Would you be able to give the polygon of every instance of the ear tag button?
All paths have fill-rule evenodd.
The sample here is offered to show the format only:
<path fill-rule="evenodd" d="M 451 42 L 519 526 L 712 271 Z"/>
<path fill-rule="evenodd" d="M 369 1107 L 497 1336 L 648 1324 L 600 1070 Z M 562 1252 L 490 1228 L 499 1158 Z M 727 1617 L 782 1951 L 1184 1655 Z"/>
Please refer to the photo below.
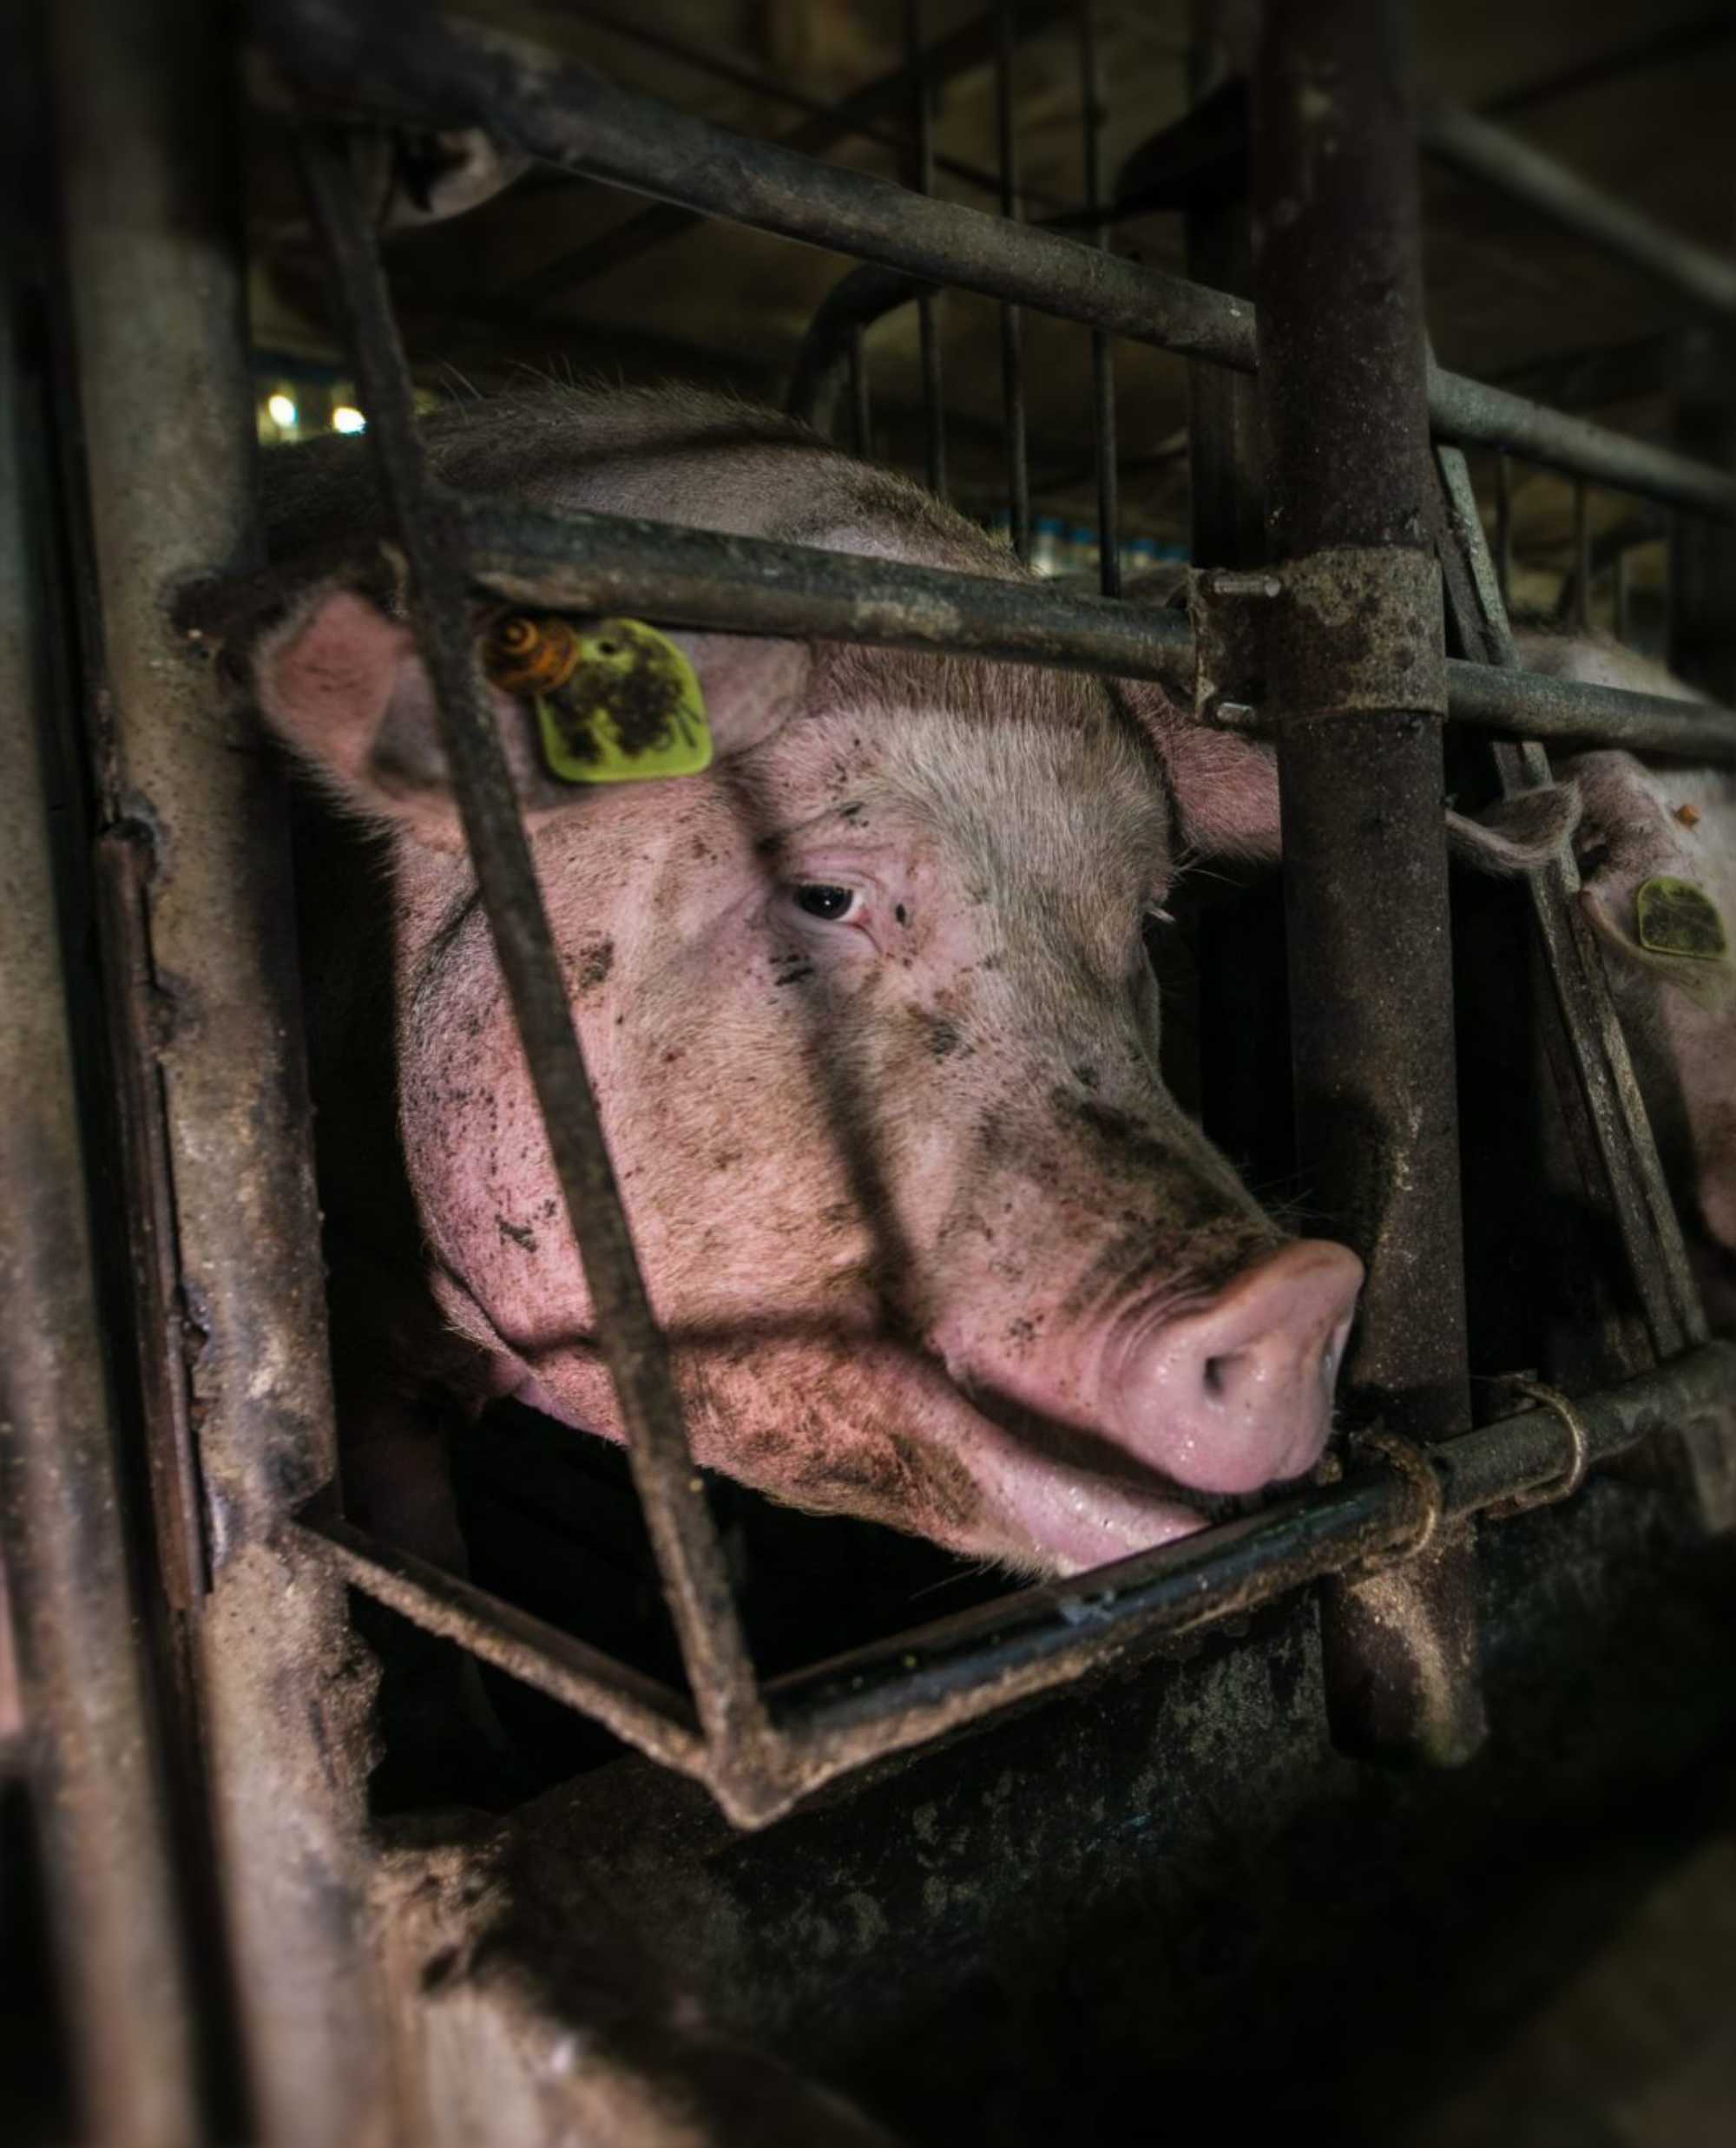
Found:
<path fill-rule="evenodd" d="M 495 621 L 483 645 L 483 667 L 491 682 L 504 691 L 529 698 L 535 712 L 545 764 L 562 781 L 589 784 L 667 778 L 703 772 L 713 759 L 713 742 L 703 691 L 690 660 L 673 640 L 644 621 L 615 617 L 581 627 L 563 615 L 509 614 Z"/>
<path fill-rule="evenodd" d="M 1705 893 L 1690 882 L 1662 876 L 1643 883 L 1635 892 L 1635 910 L 1639 943 L 1649 950 L 1678 957 L 1712 962 L 1724 960 L 1729 949 L 1724 924 L 1717 907 Z"/>

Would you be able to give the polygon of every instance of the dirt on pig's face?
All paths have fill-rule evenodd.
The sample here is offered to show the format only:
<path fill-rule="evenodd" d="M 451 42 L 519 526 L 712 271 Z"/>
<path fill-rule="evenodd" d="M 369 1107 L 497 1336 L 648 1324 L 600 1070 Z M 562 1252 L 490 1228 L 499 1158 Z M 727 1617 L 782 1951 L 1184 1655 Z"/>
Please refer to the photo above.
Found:
<path fill-rule="evenodd" d="M 820 662 L 806 713 L 758 747 L 696 778 L 617 791 L 603 811 L 550 818 L 536 836 L 536 861 L 636 1245 L 674 1346 L 699 1458 L 803 1508 L 865 1514 L 968 1551 L 1034 1567 L 1088 1564 L 1196 1525 L 1197 1512 L 1097 1429 L 1116 1324 L 1205 1295 L 1277 1235 L 1163 1090 L 1157 1067 L 1159 1008 L 1142 932 L 1170 877 L 1172 809 L 1151 749 L 1105 688 L 1067 676 L 955 661 L 836 652 Z M 497 1358 L 499 1383 L 575 1425 L 618 1437 L 618 1412 L 485 923 L 457 861 L 424 851 L 409 857 L 400 1048 L 407 1155 L 449 1315 Z M 1049 1476 L 1037 1512 L 1023 1489 L 1033 1455 Z"/>
<path fill-rule="evenodd" d="M 1278 837 L 1275 772 L 1253 742 L 1187 723 L 1161 693 L 1037 668 L 671 628 L 703 686 L 717 757 L 705 773 L 643 784 L 564 785 L 545 763 L 525 700 L 493 697 L 625 1204 L 703 1461 L 801 1508 L 863 1514 L 1028 1570 L 1073 1571 L 1197 1528 L 1213 1500 L 1299 1476 L 1318 1457 L 1361 1269 L 1344 1247 L 1285 1240 L 1163 1089 L 1144 928 L 1187 850 L 1271 854 Z M 621 1436 L 617 1404 L 462 838 L 428 681 L 404 618 L 342 580 L 300 584 L 250 653 L 260 711 L 326 792 L 389 844 L 399 1127 L 435 1291 L 450 1324 L 483 1354 L 489 1383 L 589 1433 Z M 428 450 L 443 483 L 554 509 L 630 515 L 1015 582 L 1029 577 L 1008 550 L 906 483 L 846 458 L 786 419 L 704 396 L 549 390 L 452 409 L 429 422 Z M 372 512 L 356 442 L 291 450 L 269 489 L 273 542 L 292 561 L 354 535 Z M 336 974 L 351 959 L 340 916 L 309 961 Z"/>

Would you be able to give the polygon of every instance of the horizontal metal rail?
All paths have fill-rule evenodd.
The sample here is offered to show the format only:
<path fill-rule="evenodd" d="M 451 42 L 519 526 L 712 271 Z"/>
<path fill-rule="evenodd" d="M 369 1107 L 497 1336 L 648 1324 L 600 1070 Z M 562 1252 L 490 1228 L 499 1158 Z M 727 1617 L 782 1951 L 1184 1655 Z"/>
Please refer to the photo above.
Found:
<path fill-rule="evenodd" d="M 1256 365 L 1254 312 L 1246 302 L 1120 258 L 1061 234 L 912 193 L 885 181 L 731 132 L 608 82 L 589 68 L 457 17 L 431 16 L 411 40 L 342 0 L 253 0 L 258 26 L 288 70 L 358 108 L 396 114 L 408 102 L 445 121 L 473 123 L 533 156 L 705 215 L 716 216 L 904 271 L 916 277 L 1062 318 L 1186 356 L 1252 372 Z M 1433 370 L 1428 399 L 1436 431 L 1452 440 L 1503 450 L 1609 485 L 1715 516 L 1736 521 L 1736 476 L 1457 375 Z"/>
<path fill-rule="evenodd" d="M 738 1823 L 763 1826 L 825 1783 L 887 1755 L 926 1743 L 1008 1707 L 1059 1691 L 1093 1671 L 1130 1666 L 1178 1638 L 1241 1616 L 1310 1581 L 1405 1554 L 1430 1514 L 1441 1529 L 1543 1490 L 1566 1477 L 1575 1452 L 1559 1415 L 1536 1407 L 1418 1450 L 1410 1472 L 1379 1459 L 1338 1483 L 1072 1580 L 1043 1583 L 766 1683 L 772 1724 L 764 1757 L 772 1794 Z M 351 1583 L 420 1625 L 598 1720 L 652 1757 L 728 1791 L 694 1729 L 682 1697 L 477 1588 L 378 1543 L 339 1521 L 306 1515 L 308 1541 Z M 1736 1343 L 1713 1342 L 1619 1384 L 1575 1398 L 1589 1468 L 1597 1468 L 1651 1439 L 1710 1422 L 1736 1427 Z"/>
<path fill-rule="evenodd" d="M 1606 193 L 1505 129 L 1460 107 L 1443 102 L 1424 111 L 1421 127 L 1422 146 L 1440 163 L 1536 212 L 1562 228 L 1629 264 L 1714 316 L 1736 319 L 1736 262 L 1690 240 Z"/>
<path fill-rule="evenodd" d="M 503 600 L 577 613 L 639 614 L 670 625 L 963 654 L 1159 681 L 1186 704 L 1194 692 L 1194 634 L 1181 612 L 1083 594 L 1023 579 L 996 579 L 642 520 L 575 511 L 562 515 L 514 502 L 449 494 L 433 487 L 461 540 L 475 586 Z M 1449 714 L 1453 719 L 1515 738 L 1601 744 L 1720 763 L 1736 762 L 1736 712 L 1515 670 L 1450 660 Z M 209 640 L 245 637 L 249 616 L 281 601 L 282 569 L 252 582 L 207 587 L 182 605 L 182 625 Z M 372 545 L 359 543 L 348 553 L 323 555 L 319 571 L 359 570 L 378 557 Z M 1260 712 L 1248 710 L 1246 728 L 1262 729 Z"/>

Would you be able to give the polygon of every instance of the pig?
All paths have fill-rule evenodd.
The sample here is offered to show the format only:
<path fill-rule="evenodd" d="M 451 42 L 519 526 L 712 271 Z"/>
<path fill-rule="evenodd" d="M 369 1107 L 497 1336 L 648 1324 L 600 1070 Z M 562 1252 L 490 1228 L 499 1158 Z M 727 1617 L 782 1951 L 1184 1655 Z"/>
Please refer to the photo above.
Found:
<path fill-rule="evenodd" d="M 1557 772 L 1578 792 L 1581 811 L 1576 838 L 1585 914 L 1597 933 L 1604 963 L 1712 1324 L 1721 1332 L 1736 1335 L 1736 771 L 1602 750 L 1572 756 Z M 1667 670 L 1605 637 L 1526 633 L 1519 640 L 1527 667 L 1590 683 L 1693 700 L 1700 697 Z M 1726 945 L 1722 954 L 1682 956 L 1644 945 L 1636 915 L 1636 892 L 1659 877 L 1687 881 L 1708 898 L 1722 923 Z"/>
<path fill-rule="evenodd" d="M 1321 1457 L 1362 1269 L 1345 1246 L 1286 1235 L 1167 1095 L 1158 1070 L 1159 1002 L 1142 937 L 1185 860 L 1271 851 L 1277 810 L 1269 758 L 1252 743 L 1186 722 L 1156 688 L 973 660 L 671 631 L 704 687 L 716 757 L 704 773 L 644 783 L 573 786 L 549 776 L 523 699 L 490 690 L 629 1221 L 672 1352 L 697 1460 L 803 1510 L 864 1516 L 1023 1574 L 1066 1574 L 1183 1536 L 1242 1495 L 1306 1476 Z M 305 775 L 303 932 L 350 1500 L 384 1534 L 454 1560 L 463 1554 L 428 1444 L 491 1396 L 511 1396 L 581 1432 L 619 1442 L 624 1432 L 450 794 L 427 680 L 400 606 L 340 576 L 303 586 L 246 654 L 257 706 Z M 426 423 L 430 461 L 446 485 L 1000 577 L 1024 576 L 1008 549 L 902 479 L 849 459 L 792 421 L 708 394 L 542 386 L 442 410 Z M 328 439 L 267 458 L 267 520 L 279 558 L 381 526 L 362 442 Z"/>

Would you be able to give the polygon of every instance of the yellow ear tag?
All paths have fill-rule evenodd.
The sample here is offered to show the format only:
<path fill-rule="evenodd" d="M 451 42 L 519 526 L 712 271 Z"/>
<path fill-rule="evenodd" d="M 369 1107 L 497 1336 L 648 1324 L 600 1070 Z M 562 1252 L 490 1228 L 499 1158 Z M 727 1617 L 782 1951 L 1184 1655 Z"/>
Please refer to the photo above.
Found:
<path fill-rule="evenodd" d="M 1635 892 L 1635 910 L 1639 943 L 1649 950 L 1682 958 L 1715 962 L 1724 959 L 1729 949 L 1723 922 L 1716 906 L 1702 890 L 1689 882 L 1661 876 L 1643 883 Z"/>
<path fill-rule="evenodd" d="M 667 778 L 700 772 L 711 764 L 713 742 L 703 692 L 690 660 L 671 640 L 647 623 L 628 618 L 600 621 L 576 638 L 576 661 L 561 683 L 533 696 L 545 759 L 550 772 L 565 781 L 590 784 Z"/>

